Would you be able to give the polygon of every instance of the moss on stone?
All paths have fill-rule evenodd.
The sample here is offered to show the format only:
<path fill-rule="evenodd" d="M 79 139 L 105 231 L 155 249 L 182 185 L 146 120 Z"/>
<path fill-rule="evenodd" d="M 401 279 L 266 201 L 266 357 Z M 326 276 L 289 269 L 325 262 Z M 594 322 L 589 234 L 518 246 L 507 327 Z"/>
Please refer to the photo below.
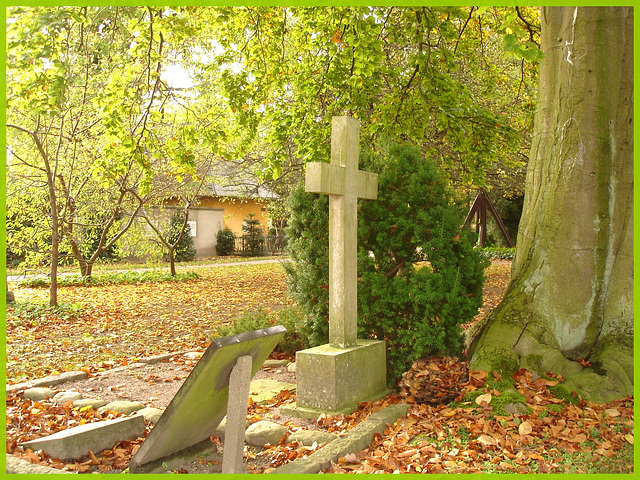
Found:
<path fill-rule="evenodd" d="M 496 371 L 504 377 L 510 377 L 519 367 L 519 359 L 517 355 L 513 350 L 496 345 L 492 345 L 486 342 L 485 348 L 474 357 L 469 368 L 476 370 L 484 370 L 488 372 Z"/>
<path fill-rule="evenodd" d="M 493 396 L 492 399 L 491 404 L 493 407 L 493 414 L 501 416 L 508 416 L 510 413 L 505 410 L 505 406 L 511 404 L 521 404 L 525 406 L 527 410 L 525 414 L 529 414 L 533 411 L 527 404 L 524 396 L 518 392 L 514 391 L 508 391 L 499 396 Z"/>
<path fill-rule="evenodd" d="M 556 413 L 561 413 L 564 409 L 564 405 L 560 404 L 551 404 L 546 407 L 548 411 L 555 414 Z"/>
<path fill-rule="evenodd" d="M 580 400 L 580 396 L 576 394 L 575 397 L 571 391 L 567 389 L 565 385 L 559 384 L 549 388 L 550 393 L 559 399 L 563 400 L 567 403 L 577 405 Z"/>
<path fill-rule="evenodd" d="M 505 410 L 505 406 L 511 404 L 523 404 L 526 408 L 526 415 L 532 412 L 527 403 L 525 397 L 517 391 L 509 381 L 502 380 L 489 383 L 488 386 L 490 390 L 496 390 L 500 392 L 500 395 L 492 395 L 490 404 L 492 411 L 490 417 L 499 416 L 508 416 L 510 413 Z M 452 408 L 460 407 L 465 408 L 480 408 L 475 401 L 481 395 L 486 393 L 482 390 L 476 390 L 467 393 L 460 402 L 456 402 L 451 405 Z M 469 403 L 466 405 L 463 403 Z"/>

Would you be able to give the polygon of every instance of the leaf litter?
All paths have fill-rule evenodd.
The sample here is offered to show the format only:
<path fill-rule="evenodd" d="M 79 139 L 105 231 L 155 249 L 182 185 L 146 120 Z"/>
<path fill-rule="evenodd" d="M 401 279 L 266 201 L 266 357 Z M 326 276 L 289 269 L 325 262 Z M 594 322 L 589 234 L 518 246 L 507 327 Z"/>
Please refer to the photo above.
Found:
<path fill-rule="evenodd" d="M 97 371 L 131 363 L 139 358 L 185 349 L 204 349 L 210 340 L 210 332 L 218 325 L 227 323 L 244 311 L 253 311 L 265 306 L 275 309 L 289 303 L 284 282 L 284 271 L 279 264 L 266 264 L 200 269 L 200 278 L 180 283 L 163 282 L 117 285 L 59 287 L 59 302 L 82 305 L 84 311 L 77 316 L 65 317 L 51 315 L 25 321 L 17 317 L 10 306 L 7 313 L 7 383 L 13 383 L 82 368 Z M 48 291 L 36 288 L 15 288 L 14 293 L 18 302 L 47 302 Z"/>
<path fill-rule="evenodd" d="M 526 402 L 530 413 L 498 415 L 493 407 L 501 393 L 491 385 L 500 378 L 496 372 L 469 371 L 466 362 L 454 358 L 440 357 L 418 360 L 403 377 L 398 392 L 374 403 L 362 403 L 352 415 L 320 416 L 313 426 L 340 436 L 367 418 L 369 414 L 393 403 L 409 403 L 409 414 L 375 438 L 370 448 L 343 456 L 322 473 L 473 473 L 477 472 L 548 473 L 576 472 L 566 460 L 567 453 L 581 453 L 598 472 L 601 464 L 626 448 L 633 448 L 633 397 L 603 405 L 557 398 L 548 390 L 563 379 L 551 377 L 534 379 L 532 373 L 522 369 L 514 374 L 513 383 Z M 201 351 L 208 343 L 207 329 L 257 305 L 277 307 L 288 303 L 283 272 L 279 266 L 244 266 L 228 275 L 213 271 L 185 284 L 103 287 L 61 288 L 61 301 L 84 304 L 88 311 L 73 320 L 50 316 L 33 322 L 7 321 L 7 378 L 10 383 L 79 367 L 90 374 L 129 363 L 144 355 L 163 353 L 183 347 Z M 70 404 L 59 406 L 48 401 L 34 402 L 13 393 L 7 396 L 7 453 L 69 472 L 121 473 L 144 439 L 121 443 L 103 452 L 93 452 L 79 461 L 66 463 L 40 452 L 23 451 L 17 443 L 48 435 L 72 426 L 121 416 L 113 413 L 99 414 L 91 408 L 73 409 Z M 317 451 L 325 444 L 309 446 L 281 441 L 278 445 L 244 452 L 250 473 L 266 473 L 279 466 Z M 495 264 L 488 268 L 485 289 L 485 304 L 476 321 L 498 304 L 508 283 L 509 265 Z M 264 419 L 279 420 L 279 407 L 295 401 L 295 393 L 284 390 L 266 404 L 249 404 L 247 419 L 251 424 Z M 37 289 L 17 289 L 16 298 L 33 300 L 47 293 Z M 617 473 L 633 473 L 633 465 L 620 465 Z M 292 432 L 302 427 L 290 421 L 283 423 Z M 464 401 L 465 395 L 478 393 L 474 400 Z M 212 443 L 221 444 L 219 437 L 211 437 Z M 35 357 L 26 362 L 21 356 Z M 145 437 L 152 425 L 147 424 Z"/>

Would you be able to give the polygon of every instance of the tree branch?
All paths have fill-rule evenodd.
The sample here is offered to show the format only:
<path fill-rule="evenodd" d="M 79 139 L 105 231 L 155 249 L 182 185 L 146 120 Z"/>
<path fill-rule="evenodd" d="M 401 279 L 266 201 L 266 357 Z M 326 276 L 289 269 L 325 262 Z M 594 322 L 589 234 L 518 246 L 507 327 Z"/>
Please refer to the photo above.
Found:
<path fill-rule="evenodd" d="M 407 262 L 406 260 L 402 260 L 402 261 L 394 266 L 390 271 L 385 274 L 386 279 L 390 279 L 396 275 L 400 269 L 401 269 L 405 266 Z"/>

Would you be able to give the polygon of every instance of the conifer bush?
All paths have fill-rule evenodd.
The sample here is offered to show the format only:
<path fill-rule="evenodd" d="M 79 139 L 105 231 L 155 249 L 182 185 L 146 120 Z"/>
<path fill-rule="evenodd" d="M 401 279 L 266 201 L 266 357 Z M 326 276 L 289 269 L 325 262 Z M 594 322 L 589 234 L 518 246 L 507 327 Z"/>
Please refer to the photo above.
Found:
<path fill-rule="evenodd" d="M 190 226 L 187 224 L 180 240 L 174 251 L 174 257 L 176 262 L 185 262 L 194 260 L 197 252 L 195 248 Z M 184 220 L 184 213 L 176 213 L 171 218 L 168 237 L 168 242 L 172 244 L 178 240 Z M 168 255 L 165 255 L 165 261 L 168 260 Z"/>
<path fill-rule="evenodd" d="M 255 218 L 255 214 L 249 214 L 247 219 L 244 220 L 243 225 L 243 233 L 242 237 L 243 247 L 243 255 L 248 256 L 262 256 L 265 252 L 265 239 L 262 227 L 259 220 Z"/>
<path fill-rule="evenodd" d="M 226 229 L 219 230 L 216 236 L 217 240 L 216 249 L 217 254 L 221 256 L 233 255 L 235 250 L 235 245 L 236 237 L 232 230 L 227 227 Z"/>
<path fill-rule="evenodd" d="M 328 287 L 329 269 L 328 228 L 329 217 L 328 206 L 328 196 L 304 192 L 304 186 L 301 182 L 292 191 L 288 200 L 288 207 L 290 211 L 290 217 L 285 230 L 291 262 L 283 263 L 288 289 L 303 312 L 304 317 L 299 326 L 303 330 L 311 345 L 315 346 L 328 342 Z"/>
<path fill-rule="evenodd" d="M 473 236 L 470 231 L 460 229 L 465 212 L 456 204 L 443 176 L 429 159 L 422 158 L 418 149 L 394 145 L 361 160 L 360 168 L 379 174 L 378 200 L 360 201 L 358 217 L 358 326 L 359 338 L 381 339 L 387 341 L 387 364 L 390 383 L 397 381 L 416 359 L 438 354 L 459 355 L 463 347 L 461 325 L 474 317 L 482 303 L 482 288 L 487 261 L 473 247 Z M 326 195 L 308 194 L 300 186 L 290 197 L 291 216 L 288 231 L 291 261 L 286 268 L 289 289 L 306 316 L 303 329 L 314 346 L 328 341 L 328 201 Z"/>

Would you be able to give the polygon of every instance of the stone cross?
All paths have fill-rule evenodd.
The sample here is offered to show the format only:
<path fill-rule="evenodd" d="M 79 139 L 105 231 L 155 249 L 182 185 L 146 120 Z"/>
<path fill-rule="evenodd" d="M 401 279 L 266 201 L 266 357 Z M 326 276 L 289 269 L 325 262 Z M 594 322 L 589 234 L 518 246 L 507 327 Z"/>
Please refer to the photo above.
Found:
<path fill-rule="evenodd" d="M 357 198 L 377 199 L 378 175 L 358 170 L 359 146 L 359 121 L 345 115 L 332 118 L 331 163 L 313 162 L 307 164 L 306 169 L 305 188 L 307 192 L 327 194 L 329 198 L 329 341 L 332 346 L 344 348 L 356 345 L 357 339 Z"/>

